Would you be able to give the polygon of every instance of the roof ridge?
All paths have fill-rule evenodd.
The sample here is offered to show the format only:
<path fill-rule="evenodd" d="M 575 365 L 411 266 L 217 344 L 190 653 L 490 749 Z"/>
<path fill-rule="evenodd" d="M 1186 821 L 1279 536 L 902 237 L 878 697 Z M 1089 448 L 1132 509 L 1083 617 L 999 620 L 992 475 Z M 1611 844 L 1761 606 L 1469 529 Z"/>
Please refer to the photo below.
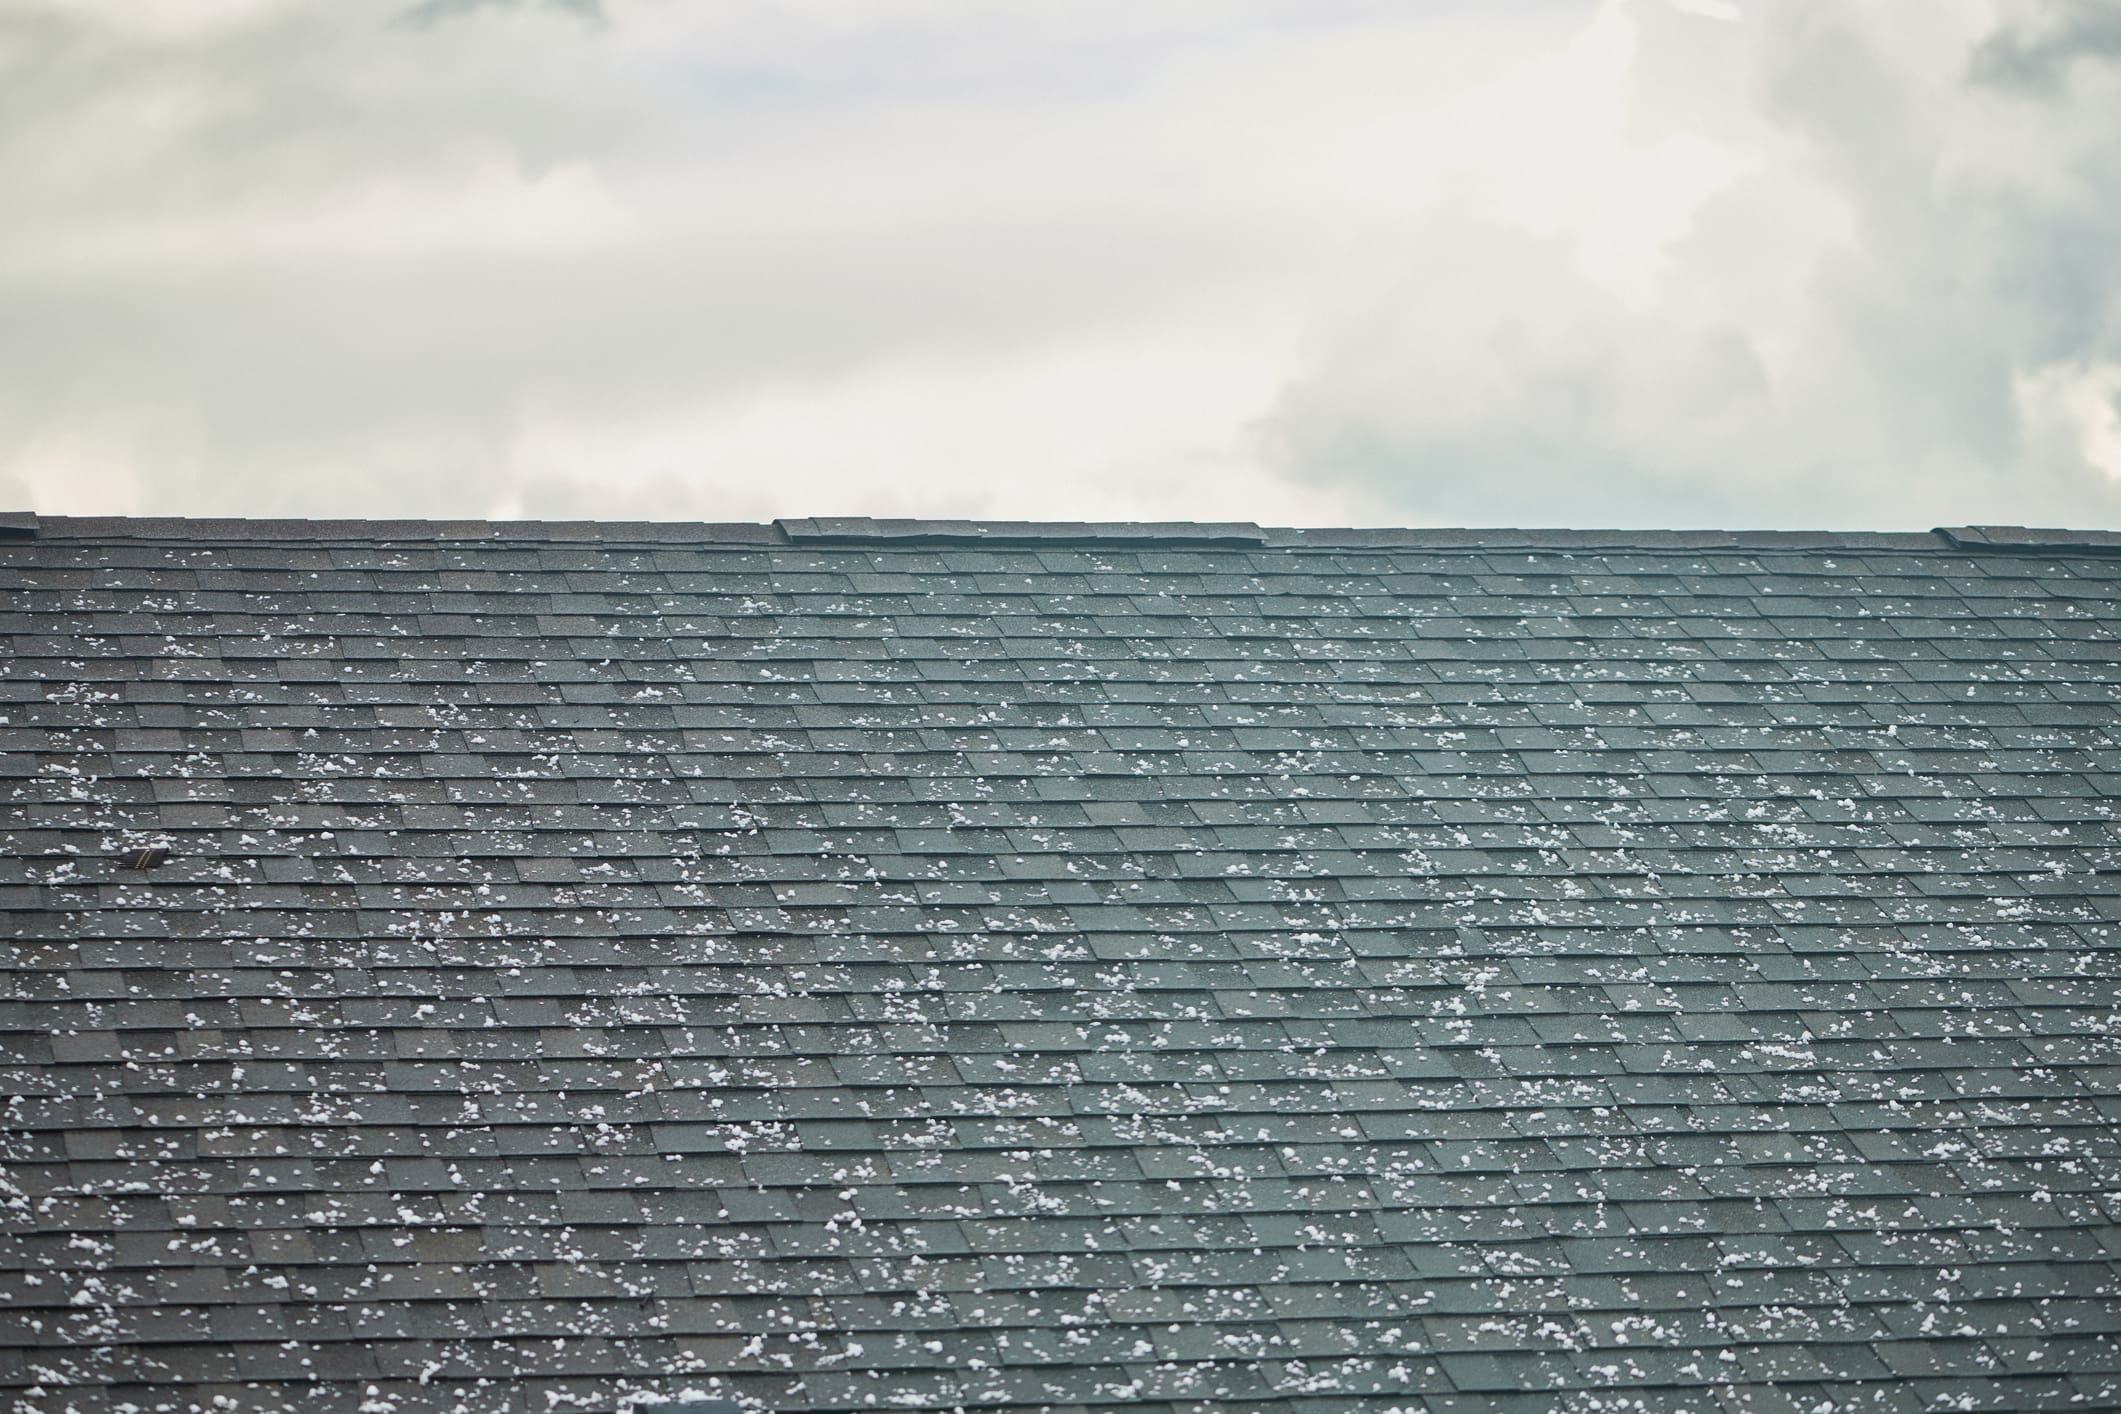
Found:
<path fill-rule="evenodd" d="M 210 541 L 375 540 L 674 544 L 756 546 L 924 546 L 1353 549 L 1792 551 L 1805 550 L 1973 551 L 1982 553 L 2121 555 L 2121 531 L 1986 525 L 1939 527 L 1926 531 L 1449 527 L 1263 527 L 1250 522 L 1088 522 L 846 517 L 782 518 L 770 522 L 598 521 L 82 516 L 40 516 L 31 512 L 0 512 L 0 540 L 104 538 Z"/>

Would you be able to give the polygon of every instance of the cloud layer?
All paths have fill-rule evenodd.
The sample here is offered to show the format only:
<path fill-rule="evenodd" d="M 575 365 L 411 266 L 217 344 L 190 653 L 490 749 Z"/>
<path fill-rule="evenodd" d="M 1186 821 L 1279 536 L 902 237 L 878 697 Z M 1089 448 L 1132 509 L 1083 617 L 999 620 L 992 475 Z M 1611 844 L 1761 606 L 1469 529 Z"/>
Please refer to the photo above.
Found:
<path fill-rule="evenodd" d="M 1897 0 L 1649 0 L 1473 6 L 1220 0 L 983 7 L 927 0 L 749 5 L 0 0 L 0 500 L 52 512 L 705 517 L 846 513 L 1343 522 L 1921 526 L 1986 520 L 2111 526 L 2121 513 L 2121 42 L 2105 5 L 1930 3 L 1914 26 Z"/>

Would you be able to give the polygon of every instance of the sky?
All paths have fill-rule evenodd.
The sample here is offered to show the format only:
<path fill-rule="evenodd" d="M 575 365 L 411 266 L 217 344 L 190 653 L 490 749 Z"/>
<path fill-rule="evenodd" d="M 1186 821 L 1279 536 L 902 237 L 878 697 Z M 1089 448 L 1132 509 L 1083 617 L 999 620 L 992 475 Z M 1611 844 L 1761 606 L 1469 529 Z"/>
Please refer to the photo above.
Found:
<path fill-rule="evenodd" d="M 0 0 L 0 508 L 83 514 L 756 520 L 802 515 L 1251 520 L 1265 524 L 1910 529 L 1963 524 L 2121 526 L 2121 0 L 338 0 Z"/>

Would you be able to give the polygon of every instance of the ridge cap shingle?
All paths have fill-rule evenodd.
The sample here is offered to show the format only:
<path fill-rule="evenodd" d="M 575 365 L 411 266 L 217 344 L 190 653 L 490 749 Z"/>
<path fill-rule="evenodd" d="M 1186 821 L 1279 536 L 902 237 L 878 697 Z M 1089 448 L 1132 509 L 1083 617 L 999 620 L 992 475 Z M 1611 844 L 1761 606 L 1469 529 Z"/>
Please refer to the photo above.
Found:
<path fill-rule="evenodd" d="M 330 542 L 423 541 L 606 543 L 837 547 L 861 545 L 1097 546 L 1305 549 L 1626 550 L 1750 551 L 1834 550 L 2096 555 L 2121 553 L 2121 530 L 1995 526 L 1940 527 L 1927 531 L 1772 530 L 1494 527 L 1262 527 L 1250 522 L 1083 522 L 899 519 L 859 517 L 784 518 L 769 522 L 470 520 L 399 518 L 310 518 L 51 516 L 0 512 L 0 539 L 122 539 L 227 542 L 325 541 Z"/>

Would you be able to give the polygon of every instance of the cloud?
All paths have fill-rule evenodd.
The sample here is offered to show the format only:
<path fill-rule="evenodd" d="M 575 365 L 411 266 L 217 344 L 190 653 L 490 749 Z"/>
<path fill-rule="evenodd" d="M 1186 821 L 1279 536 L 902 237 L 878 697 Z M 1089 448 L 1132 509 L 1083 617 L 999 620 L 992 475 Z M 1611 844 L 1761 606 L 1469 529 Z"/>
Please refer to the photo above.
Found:
<path fill-rule="evenodd" d="M 1606 44 L 1584 46 L 1583 61 L 1628 119 L 1590 138 L 1584 165 L 1599 174 L 1713 133 L 1715 179 L 1686 186 L 1683 218 L 1636 234 L 1648 274 L 1631 292 L 1592 266 L 1598 194 L 1589 192 L 1537 225 L 1469 200 L 1433 209 L 1409 243 L 1405 278 L 1376 308 L 1338 332 L 1313 370 L 1293 383 L 1263 427 L 1291 474 L 1362 493 L 1380 511 L 1422 520 L 1893 525 L 1990 520 L 2111 524 L 2121 513 L 2112 449 L 2116 376 L 2121 373 L 2121 276 L 2108 256 L 2121 237 L 2121 107 L 2109 75 L 2071 101 L 2037 109 L 1965 81 L 1966 55 L 1982 34 L 1977 7 L 1937 5 L 1929 33 L 1915 40 L 1884 6 L 1799 3 L 1761 8 L 1744 25 L 1696 27 L 1659 8 L 1605 7 Z M 1583 104 L 1552 113 L 1556 142 L 1581 141 Z M 1679 171 L 1668 158 L 1657 165 L 1671 191 Z"/>
<path fill-rule="evenodd" d="M 925 4 L 877 5 L 866 23 L 831 5 L 766 12 L 747 29 L 720 11 L 635 6 L 593 29 L 547 7 L 479 6 L 418 30 L 390 23 L 396 9 L 261 5 L 187 28 L 51 10 L 10 14 L 3 104 L 17 109 L 0 167 L 16 197 L 0 239 L 0 458 L 44 505 L 215 511 L 538 510 L 566 477 L 599 488 L 622 476 L 696 486 L 803 484 L 811 507 L 941 503 L 973 482 L 1000 508 L 1013 475 L 1029 486 L 1143 470 L 1147 457 L 1213 458 L 1239 426 L 1228 413 L 1178 433 L 1139 390 L 1246 358 L 1196 358 L 1194 331 L 1245 321 L 1224 299 L 1286 262 L 1285 233 L 1253 215 L 1218 113 L 1160 113 L 1137 93 L 1144 56 L 1218 47 L 1245 7 L 1173 6 L 1154 24 L 1112 5 L 1073 31 L 1054 21 L 957 25 Z M 967 468 L 887 487 L 874 469 L 933 462 L 916 447 L 820 446 L 815 431 L 839 421 L 955 445 Z M 1129 406 L 1038 401 L 1033 373 L 1085 362 L 1140 378 Z M 815 416 L 786 439 L 803 456 L 746 434 L 761 404 L 805 405 Z M 989 383 L 1005 369 L 1015 426 L 968 414 Z M 835 406 L 835 391 L 888 389 L 917 407 Z M 569 473 L 539 446 L 560 427 L 586 459 Z M 1292 7 L 1250 7 L 1270 46 Z M 723 474 L 702 468 L 735 445 L 753 461 Z M 1098 50 L 1100 25 L 1130 41 L 1118 59 Z M 1071 374 L 1055 384 L 1108 391 L 1115 378 Z M 1073 430 L 1095 426 L 1107 437 L 1100 456 Z M 1185 362 L 1144 370 L 1143 349 Z"/>
<path fill-rule="evenodd" d="M 1673 8 L 1682 12 L 1729 23 L 1741 23 L 1745 14 L 1732 0 L 1666 0 Z"/>
<path fill-rule="evenodd" d="M 1977 82 L 2053 98 L 2067 84 L 2072 68 L 2080 61 L 2110 61 L 2121 58 L 2121 11 L 2105 0 L 2059 0 L 2014 17 L 1973 47 L 1968 73 Z"/>
<path fill-rule="evenodd" d="M 541 5 L 572 13 L 586 20 L 600 22 L 606 18 L 601 0 L 422 0 L 401 12 L 400 21 L 417 25 L 435 24 L 482 9 L 516 4 Z"/>
<path fill-rule="evenodd" d="M 254 0 L 0 0 L 0 494 L 47 510 L 279 514 L 658 514 L 719 519 L 819 513 L 1242 518 L 1294 521 L 1923 524 L 1984 519 L 2114 521 L 2116 143 L 2114 65 L 2045 60 L 2067 84 L 1984 79 L 1982 46 L 2052 44 L 2070 16 L 1944 0 L 1912 37 L 1884 5 L 1622 0 L 1410 7 L 1387 0 L 1217 0 L 984 7 L 929 0 L 730 6 Z"/>

